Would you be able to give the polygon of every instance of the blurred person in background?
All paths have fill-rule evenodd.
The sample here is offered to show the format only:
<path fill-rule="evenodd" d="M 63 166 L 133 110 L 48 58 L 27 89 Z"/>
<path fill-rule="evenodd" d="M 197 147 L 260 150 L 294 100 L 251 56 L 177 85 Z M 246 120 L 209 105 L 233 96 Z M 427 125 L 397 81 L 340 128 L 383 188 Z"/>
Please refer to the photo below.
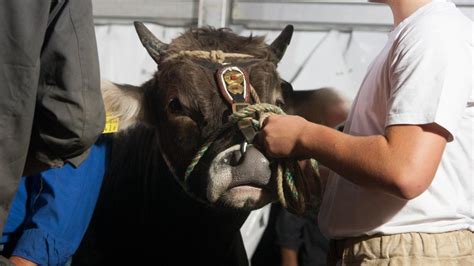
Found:
<path fill-rule="evenodd" d="M 309 213 L 302 217 L 296 215 L 291 213 L 282 207 L 276 219 L 276 240 L 281 249 L 281 266 L 311 266 L 326 265 L 327 252 L 329 251 L 329 240 L 324 237 L 320 231 L 317 221 L 317 213 Z M 349 111 L 350 102 L 346 99 L 334 88 L 322 88 L 318 89 L 305 91 L 294 91 L 285 101 L 285 105 L 288 106 L 287 113 L 300 116 L 311 122 L 321 124 L 333 128 L 342 127 Z M 329 172 L 327 168 L 320 164 L 319 168 L 322 178 L 326 179 Z"/>

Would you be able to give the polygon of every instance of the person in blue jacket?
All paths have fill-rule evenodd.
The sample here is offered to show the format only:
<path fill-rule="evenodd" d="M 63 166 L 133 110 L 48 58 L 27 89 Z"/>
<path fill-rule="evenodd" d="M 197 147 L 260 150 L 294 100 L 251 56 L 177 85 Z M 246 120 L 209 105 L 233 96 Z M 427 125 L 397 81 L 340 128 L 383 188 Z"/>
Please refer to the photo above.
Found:
<path fill-rule="evenodd" d="M 15 262 L 14 257 L 25 263 L 20 265 L 65 265 L 70 259 L 78 247 L 86 231 L 96 205 L 107 163 L 107 152 L 108 140 L 102 137 L 92 148 L 90 153 L 86 160 L 77 168 L 68 163 L 61 168 L 51 169 L 32 176 L 22 177 L 19 189 L 13 201 L 0 243 L 0 254 Z"/>

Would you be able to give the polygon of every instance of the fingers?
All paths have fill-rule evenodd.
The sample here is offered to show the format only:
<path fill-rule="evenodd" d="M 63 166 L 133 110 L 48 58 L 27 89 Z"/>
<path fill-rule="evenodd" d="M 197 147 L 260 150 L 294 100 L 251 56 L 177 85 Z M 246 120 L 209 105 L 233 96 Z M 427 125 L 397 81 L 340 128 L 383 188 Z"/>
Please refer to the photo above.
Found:
<path fill-rule="evenodd" d="M 269 144 L 267 138 L 268 137 L 266 128 L 265 128 L 268 118 L 267 118 L 263 121 L 261 129 L 256 136 L 253 143 L 256 147 L 257 148 L 262 151 L 267 155 L 271 157 L 272 157 L 270 153 L 269 152 Z"/>
<path fill-rule="evenodd" d="M 264 137 L 262 133 L 260 131 L 255 137 L 253 142 L 254 146 L 260 150 L 265 150 L 265 148 L 263 144 Z"/>
<path fill-rule="evenodd" d="M 254 144 L 258 147 L 264 149 L 266 152 L 268 144 L 269 143 L 265 143 L 265 140 L 267 135 L 267 131 L 265 127 L 268 123 L 270 116 L 266 116 L 261 118 L 260 125 L 261 125 L 260 130 L 256 136 L 254 140 Z"/>
<path fill-rule="evenodd" d="M 281 125 L 278 125 L 278 122 L 281 116 L 282 115 L 272 115 L 263 119 L 261 126 L 260 132 L 256 136 L 254 142 L 258 148 L 264 152 L 268 157 L 276 158 L 280 158 L 284 157 L 284 152 L 280 155 L 281 146 L 281 142 L 286 140 L 282 140 L 276 141 L 281 137 L 277 134 L 280 130 Z"/>
<path fill-rule="evenodd" d="M 275 152 L 273 152 L 273 148 L 274 148 L 269 138 L 270 138 L 268 134 L 265 130 L 261 130 L 257 135 L 255 139 L 255 146 L 264 153 L 267 157 L 274 158 L 279 158 Z"/>

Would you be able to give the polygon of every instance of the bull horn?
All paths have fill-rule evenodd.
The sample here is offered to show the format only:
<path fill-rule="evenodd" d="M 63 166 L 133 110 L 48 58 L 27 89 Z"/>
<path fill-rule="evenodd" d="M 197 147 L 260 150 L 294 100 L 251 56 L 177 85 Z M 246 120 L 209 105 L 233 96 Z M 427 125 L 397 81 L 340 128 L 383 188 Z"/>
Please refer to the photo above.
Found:
<path fill-rule="evenodd" d="M 282 59 L 289 44 L 291 40 L 293 34 L 294 28 L 292 25 L 287 25 L 280 34 L 272 43 L 270 46 L 270 48 L 273 52 L 275 55 L 277 59 L 277 64 Z"/>
<path fill-rule="evenodd" d="M 160 54 L 161 54 L 167 49 L 168 45 L 168 44 L 162 42 L 156 37 L 153 34 L 143 23 L 135 21 L 134 24 L 137 33 L 142 44 L 146 49 L 149 54 L 157 64 L 159 64 L 160 58 Z"/>

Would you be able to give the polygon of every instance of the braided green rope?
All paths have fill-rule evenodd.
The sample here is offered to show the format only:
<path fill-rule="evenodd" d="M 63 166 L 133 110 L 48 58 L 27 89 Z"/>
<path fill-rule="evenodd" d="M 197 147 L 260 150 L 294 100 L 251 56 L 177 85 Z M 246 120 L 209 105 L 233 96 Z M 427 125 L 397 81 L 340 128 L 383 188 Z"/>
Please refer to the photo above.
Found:
<path fill-rule="evenodd" d="M 289 187 L 291 192 L 293 193 L 293 196 L 296 200 L 299 196 L 299 194 L 295 185 L 294 180 L 293 174 L 291 173 L 289 169 L 286 169 L 285 174 L 285 178 Z"/>
<path fill-rule="evenodd" d="M 199 162 L 209 148 L 215 140 L 219 134 L 214 134 L 214 135 L 210 137 L 208 141 L 203 145 L 202 146 L 196 154 L 195 156 L 186 170 L 184 179 L 184 183 L 187 184 L 188 177 L 190 176 L 193 171 L 195 167 Z M 222 130 L 218 132 L 220 133 L 224 130 Z"/>
<path fill-rule="evenodd" d="M 261 127 L 260 122 L 255 119 L 256 114 L 264 114 L 268 113 L 273 114 L 286 114 L 283 110 L 277 106 L 265 103 L 258 103 L 244 108 L 239 111 L 232 114 L 228 123 L 219 130 L 209 137 L 207 141 L 203 144 L 192 160 L 185 172 L 184 184 L 186 184 L 189 177 L 192 173 L 196 166 L 219 135 L 242 120 L 252 118 L 252 123 L 256 131 L 260 131 Z M 290 192 L 294 202 L 298 205 L 304 204 L 304 200 L 298 190 L 295 180 L 294 175 L 296 171 L 291 171 L 287 163 L 282 170 L 281 165 L 278 166 L 280 176 L 277 177 L 278 183 L 278 193 L 279 199 L 284 208 L 289 208 L 284 195 L 284 190 L 282 185 L 283 179 L 281 175 L 284 175 L 284 180 Z M 301 212 L 304 210 L 304 206 L 299 206 L 297 212 Z M 313 168 L 316 169 L 315 172 L 317 174 L 317 165 L 312 163 Z"/>

